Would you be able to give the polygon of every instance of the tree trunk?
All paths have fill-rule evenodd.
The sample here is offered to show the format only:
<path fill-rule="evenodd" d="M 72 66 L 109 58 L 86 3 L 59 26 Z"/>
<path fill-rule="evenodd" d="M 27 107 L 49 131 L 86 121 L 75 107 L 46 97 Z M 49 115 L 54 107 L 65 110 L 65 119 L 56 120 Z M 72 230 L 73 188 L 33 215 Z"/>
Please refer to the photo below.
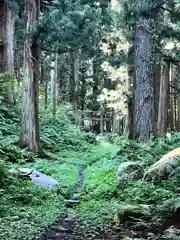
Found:
<path fill-rule="evenodd" d="M 159 36 L 157 37 L 155 36 L 159 34 L 155 34 L 154 41 L 155 50 L 154 65 L 154 122 L 153 131 L 155 136 L 157 136 L 157 126 L 158 118 L 159 104 L 160 90 L 161 72 L 161 68 L 162 62 L 161 55 L 158 50 L 158 49 L 162 49 L 162 40 L 163 36 Z M 155 29 L 157 30 L 159 27 L 159 22 L 164 22 L 164 10 L 160 8 L 158 9 L 157 9 L 154 22 L 155 22 Z"/>
<path fill-rule="evenodd" d="M 16 45 L 17 49 L 16 56 L 16 64 L 17 74 L 18 88 L 20 87 L 21 76 L 20 65 L 21 67 L 20 60 L 20 50 L 18 42 Z"/>
<path fill-rule="evenodd" d="M 13 75 L 14 67 L 14 58 L 13 49 L 14 29 L 14 18 L 11 12 L 8 8 L 8 4 L 7 1 L 3 0 L 0 3 L 0 34 L 1 32 L 0 41 L 0 73 L 5 73 L 5 72 L 11 75 Z M 11 86 L 10 86 L 6 96 L 5 97 L 8 103 L 12 102 L 12 90 Z"/>
<path fill-rule="evenodd" d="M 134 103 L 135 79 L 135 73 L 133 65 L 133 46 L 129 48 L 128 55 L 128 88 L 127 103 L 128 113 L 127 111 L 128 117 L 128 137 L 129 139 L 133 139 L 133 135 L 134 117 L 134 110 L 133 105 L 134 107 Z"/>
<path fill-rule="evenodd" d="M 39 153 L 40 151 L 39 129 L 38 112 L 38 88 L 37 67 L 35 63 L 34 57 L 38 58 L 37 57 L 37 52 L 35 49 L 35 44 L 33 47 L 34 41 L 32 44 L 32 39 L 29 37 L 27 37 L 24 43 L 24 79 L 23 83 L 22 112 L 20 140 L 20 147 L 27 147 L 31 151 L 35 153 Z M 35 0 L 27 0 L 25 5 L 26 27 L 26 32 L 28 36 L 33 29 L 36 23 L 37 17 L 37 6 Z"/>
<path fill-rule="evenodd" d="M 64 83 L 63 74 L 60 73 L 63 71 L 63 66 L 65 58 L 64 59 L 64 54 L 60 54 L 62 55 L 58 55 L 58 59 L 57 70 L 57 75 L 58 91 L 58 102 L 60 102 L 61 103 L 63 99 L 63 86 L 64 88 L 63 83 Z"/>
<path fill-rule="evenodd" d="M 42 60 L 41 69 L 40 80 L 40 84 L 43 84 L 45 81 L 45 74 L 44 63 Z"/>
<path fill-rule="evenodd" d="M 57 74 L 58 84 L 58 100 L 60 103 L 64 101 L 69 101 L 70 93 L 70 89 L 69 91 L 70 84 L 68 82 L 70 78 L 69 75 L 69 66 L 68 61 L 69 63 L 69 57 L 68 59 L 67 54 L 62 54 L 58 56 L 58 70 Z"/>
<path fill-rule="evenodd" d="M 75 107 L 76 103 L 75 87 L 75 63 L 74 65 L 75 61 L 75 54 L 74 52 L 70 52 L 70 74 L 69 89 L 69 98 L 70 104 L 71 102 L 74 107 Z"/>
<path fill-rule="evenodd" d="M 164 135 L 166 133 L 167 129 L 168 111 L 168 107 L 169 103 L 168 102 L 169 84 L 169 74 L 170 64 L 169 62 L 165 62 L 163 66 L 162 73 L 162 75 L 160 83 L 160 90 L 159 105 L 158 114 L 157 131 L 157 136 L 160 137 Z"/>
<path fill-rule="evenodd" d="M 0 41 L 0 72 L 2 73 L 7 72 L 11 74 L 13 73 L 14 66 L 13 57 L 13 47 L 14 27 L 14 19 L 11 12 L 8 8 L 7 3 L 5 0 L 0 2 L 0 30 L 1 34 Z"/>
<path fill-rule="evenodd" d="M 180 132 L 180 93 L 178 93 L 177 101 L 178 113 L 177 127 L 177 131 Z M 178 84 L 179 89 L 180 88 L 180 84 Z"/>
<path fill-rule="evenodd" d="M 96 111 L 99 109 L 99 106 L 97 102 L 98 95 L 99 79 L 99 73 L 100 67 L 99 60 L 95 58 L 94 57 L 93 64 L 93 109 L 91 110 Z"/>
<path fill-rule="evenodd" d="M 70 65 L 71 69 L 70 84 L 69 88 L 70 92 L 70 101 L 73 105 L 74 109 L 75 110 L 77 111 L 79 103 L 79 71 L 79 50 L 77 50 L 70 53 Z"/>
<path fill-rule="evenodd" d="M 177 99 L 177 130 L 179 133 L 180 129 L 180 92 L 178 92 Z M 180 79 L 179 81 L 180 73 L 180 68 L 178 65 L 177 68 L 177 78 L 176 78 L 178 83 L 178 87 L 180 90 Z"/>
<path fill-rule="evenodd" d="M 116 111 L 118 110 L 114 110 L 113 113 L 113 121 L 112 132 L 115 133 L 120 134 L 120 113 Z"/>
<path fill-rule="evenodd" d="M 101 114 L 100 123 L 100 131 L 103 136 L 104 130 L 104 114 L 102 110 Z"/>
<path fill-rule="evenodd" d="M 76 100 L 75 104 L 76 112 L 79 108 L 79 106 L 80 98 L 79 100 L 80 90 L 80 86 L 79 75 L 80 59 L 79 60 L 80 54 L 80 50 L 76 50 L 75 52 L 74 67 L 75 84 L 75 96 Z"/>
<path fill-rule="evenodd" d="M 174 99 L 174 130 L 177 131 L 177 111 L 176 113 L 177 105 L 177 93 L 175 90 Z"/>
<path fill-rule="evenodd" d="M 50 77 L 50 66 L 49 61 L 43 61 L 43 67 L 42 65 L 43 69 L 43 77 L 42 76 L 41 79 L 43 78 L 44 89 L 44 108 L 47 109 L 48 103 L 48 89 Z"/>
<path fill-rule="evenodd" d="M 56 57 L 53 71 L 52 80 L 52 111 L 54 117 L 56 115 L 57 107 L 57 75 L 58 59 L 58 54 L 56 54 Z"/>
<path fill-rule="evenodd" d="M 156 124 L 158 121 L 159 103 L 160 93 L 161 71 L 161 63 L 156 64 L 155 62 L 154 77 L 154 131 L 155 135 L 158 135 L 157 130 L 157 126 Z"/>
<path fill-rule="evenodd" d="M 48 103 L 48 79 L 46 79 L 45 84 L 45 90 L 44 88 L 45 93 L 43 94 L 45 94 L 44 103 L 44 108 L 47 109 Z"/>
<path fill-rule="evenodd" d="M 170 131 L 174 131 L 174 118 L 173 103 L 173 99 L 174 89 L 170 87 L 169 102 L 169 106 L 168 119 L 168 123 Z M 170 86 L 173 82 L 172 75 L 173 75 L 172 70 L 172 63 L 170 63 L 169 78 Z"/>
<path fill-rule="evenodd" d="M 87 89 L 86 88 L 86 82 L 85 75 L 85 71 L 82 71 L 80 75 L 81 82 L 80 93 L 79 101 L 80 101 L 81 118 L 81 125 L 83 129 L 84 126 L 84 113 L 86 101 L 85 101 Z"/>
<path fill-rule="evenodd" d="M 135 138 L 141 141 L 146 141 L 153 136 L 153 120 L 154 122 L 153 115 L 154 102 L 153 87 L 153 53 L 154 53 L 152 37 L 153 37 L 153 32 L 151 24 L 152 24 L 151 20 L 146 18 L 141 17 L 137 20 L 136 25 L 134 41 L 134 54 L 135 72 L 136 78 L 135 101 Z"/>

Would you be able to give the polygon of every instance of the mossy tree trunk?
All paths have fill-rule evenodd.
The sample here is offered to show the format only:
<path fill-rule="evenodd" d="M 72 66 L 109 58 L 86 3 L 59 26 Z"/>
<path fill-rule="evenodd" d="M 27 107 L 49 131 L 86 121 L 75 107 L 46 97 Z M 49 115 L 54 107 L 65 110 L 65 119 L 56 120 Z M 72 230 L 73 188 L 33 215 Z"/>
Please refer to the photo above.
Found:
<path fill-rule="evenodd" d="M 33 28 L 36 24 L 38 16 L 37 12 L 38 6 L 36 5 L 37 1 L 33 0 L 27 0 L 25 6 L 26 30 L 27 36 L 24 43 L 24 73 L 23 86 L 22 109 L 21 125 L 20 140 L 20 147 L 27 147 L 31 151 L 35 153 L 40 153 L 39 123 L 38 118 L 38 75 L 37 77 L 38 71 L 37 67 L 38 55 L 38 49 L 37 42 L 33 41 L 31 35 L 30 37 L 30 32 L 32 32 Z"/>
<path fill-rule="evenodd" d="M 127 98 L 128 116 L 128 137 L 129 139 L 133 139 L 133 135 L 134 117 L 134 100 L 135 82 L 135 73 L 133 65 L 133 47 L 132 45 L 129 49 L 128 54 L 128 93 Z"/>
<path fill-rule="evenodd" d="M 0 73 L 8 73 L 9 75 L 13 75 L 14 69 L 14 55 L 13 51 L 14 31 L 14 18 L 12 13 L 8 8 L 8 1 L 4 0 L 3 0 L 1 1 L 0 2 Z M 9 86 L 9 88 L 5 97 L 5 99 L 7 103 L 11 103 L 13 98 L 12 90 L 12 86 Z"/>
<path fill-rule="evenodd" d="M 157 136 L 161 137 L 162 136 L 166 133 L 167 129 L 168 112 L 169 100 L 168 96 L 169 92 L 169 75 L 170 63 L 166 61 L 167 62 L 164 62 L 162 69 L 162 75 L 160 83 L 160 88 L 159 105 L 158 114 L 157 131 Z"/>
<path fill-rule="evenodd" d="M 135 114 L 135 138 L 141 141 L 146 141 L 150 139 L 153 135 L 153 130 L 154 112 L 153 114 L 154 106 L 153 81 L 154 81 L 153 76 L 154 76 L 153 71 L 153 66 L 154 62 L 153 55 L 154 54 L 153 35 L 152 20 L 148 18 L 144 17 L 140 17 L 136 22 L 134 41 L 134 54 L 135 74 L 136 78 L 135 99 L 135 104 L 134 108 Z"/>
<path fill-rule="evenodd" d="M 57 73 L 58 69 L 57 71 L 58 65 L 58 54 L 56 54 L 55 59 L 54 66 L 53 73 L 51 77 L 52 77 L 52 112 L 54 117 L 55 117 L 57 109 Z"/>

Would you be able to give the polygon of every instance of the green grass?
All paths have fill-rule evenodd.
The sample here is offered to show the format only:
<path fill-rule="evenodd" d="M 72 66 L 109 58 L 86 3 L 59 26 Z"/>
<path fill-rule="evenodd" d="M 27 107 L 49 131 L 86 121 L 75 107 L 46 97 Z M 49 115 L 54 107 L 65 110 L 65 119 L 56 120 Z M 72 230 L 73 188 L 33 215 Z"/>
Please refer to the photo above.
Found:
<path fill-rule="evenodd" d="M 64 204 L 63 198 L 61 195 L 57 195 L 54 191 L 48 191 L 37 188 L 27 181 L 28 182 L 19 182 L 14 185 L 11 185 L 9 189 L 4 196 L 6 207 L 3 214 L 1 214 L 0 223 L 0 239 L 7 240 L 17 240 L 26 239 L 28 240 L 39 239 L 45 226 L 51 223 L 60 215 L 66 211 Z M 108 159 L 115 155 L 118 147 L 106 142 L 104 142 L 97 145 L 90 145 L 86 151 L 64 151 L 56 153 L 56 158 L 61 160 L 59 161 L 53 161 L 42 159 L 38 159 L 34 162 L 17 164 L 19 163 L 12 164 L 12 162 L 9 167 L 13 168 L 22 167 L 34 168 L 45 173 L 46 174 L 51 176 L 59 182 L 62 186 L 67 188 L 66 191 L 73 191 L 73 187 L 76 182 L 78 165 L 84 165 L 88 168 L 85 171 L 86 185 L 92 176 L 93 179 L 93 172 L 90 166 L 94 165 L 103 172 L 107 167 L 101 169 L 100 167 L 101 161 Z M 97 184 L 101 184 L 100 178 L 104 176 L 100 173 Z"/>
<path fill-rule="evenodd" d="M 5 209 L 1 209 L 0 228 L 0 239 L 9 239 L 13 240 L 18 239 L 24 239 L 31 240 L 39 238 L 43 230 L 46 225 L 52 223 L 56 219 L 59 214 L 63 214 L 65 210 L 63 199 L 58 196 L 55 192 L 44 190 L 37 188 L 29 183 L 22 183 L 22 185 L 13 185 L 9 188 L 7 193 L 3 195 L 5 205 L 1 205 L 1 207 L 5 207 Z"/>
<path fill-rule="evenodd" d="M 82 231 L 86 232 L 87 236 L 91 235 L 98 239 L 99 228 L 106 232 L 112 225 L 114 216 L 118 214 L 122 223 L 125 221 L 124 215 L 130 216 L 136 213 L 137 222 L 134 223 L 134 227 L 147 228 L 152 224 L 157 226 L 162 225 L 166 218 L 164 214 L 165 211 L 167 215 L 176 212 L 179 207 L 179 201 L 173 202 L 178 198 L 177 189 L 179 189 L 179 177 L 172 181 L 164 180 L 154 183 L 144 181 L 140 180 L 136 181 L 127 181 L 118 186 L 116 182 L 116 171 L 119 164 L 125 161 L 141 161 L 143 165 L 144 170 L 149 168 L 149 166 L 159 159 L 161 158 L 161 156 L 179 145 L 179 136 L 173 137 L 170 139 L 162 139 L 146 144 L 139 144 L 126 140 L 122 141 L 118 149 L 119 155 L 114 160 L 108 161 L 113 154 L 115 154 L 117 147 L 114 145 L 110 145 L 107 143 L 103 143 L 104 149 L 100 149 L 96 151 L 103 158 L 96 159 L 97 161 L 90 160 L 91 164 L 85 169 L 85 185 L 81 192 L 82 203 L 80 203 L 76 210 L 77 212 L 77 217 L 88 226 L 84 226 Z M 168 201 L 172 202 L 177 207 L 172 210 Z M 160 238 L 158 231 L 157 234 L 153 235 L 153 239 L 156 240 Z M 143 211 L 143 215 L 140 214 L 142 210 L 141 205 L 145 207 Z M 146 239 L 152 239 L 151 237 Z M 140 239 L 144 238 L 135 238 Z"/>
<path fill-rule="evenodd" d="M 13 144 L 18 132 L 19 122 L 13 123 L 14 115 L 7 118 L 3 118 L 3 124 L 0 123 L 0 151 L 1 155 L 0 168 L 0 239 L 7 240 L 31 240 L 40 238 L 41 234 L 45 227 L 53 222 L 59 215 L 63 215 L 66 211 L 63 196 L 70 197 L 79 197 L 81 200 L 75 211 L 80 222 L 80 232 L 85 234 L 83 239 L 98 239 L 99 235 L 102 231 L 108 231 L 113 223 L 113 219 L 116 214 L 124 219 L 130 214 L 135 214 L 138 219 L 135 225 L 148 226 L 152 223 L 163 224 L 166 215 L 176 212 L 180 207 L 178 195 L 179 189 L 180 175 L 171 181 L 164 180 L 154 183 L 139 180 L 135 181 L 126 179 L 119 187 L 116 182 L 116 172 L 119 164 L 125 161 L 136 161 L 141 162 L 144 170 L 148 169 L 150 165 L 157 161 L 161 156 L 179 145 L 180 139 L 180 135 L 176 134 L 171 137 L 160 139 L 144 144 L 139 144 L 121 137 L 116 137 L 115 143 L 113 143 L 113 135 L 108 137 L 112 143 L 105 141 L 98 143 L 94 143 L 94 135 L 81 132 L 67 119 L 67 110 L 60 108 L 57 113 L 57 118 L 53 120 L 49 112 L 43 113 L 45 117 L 41 119 L 42 130 L 41 128 L 43 146 L 45 150 L 51 157 L 47 159 L 42 159 L 19 148 Z M 23 167 L 33 168 L 51 176 L 59 182 L 60 186 L 60 190 L 56 191 L 52 190 L 48 191 L 34 186 L 28 181 L 24 181 L 7 176 L 6 171 L 7 168 L 16 168 Z M 77 179 L 77 171 L 80 165 L 84 166 L 84 172 L 85 178 L 84 185 L 77 191 L 75 184 Z M 159 236 L 153 236 L 154 240 L 159 239 Z M 153 238 L 147 238 L 149 240 Z"/>

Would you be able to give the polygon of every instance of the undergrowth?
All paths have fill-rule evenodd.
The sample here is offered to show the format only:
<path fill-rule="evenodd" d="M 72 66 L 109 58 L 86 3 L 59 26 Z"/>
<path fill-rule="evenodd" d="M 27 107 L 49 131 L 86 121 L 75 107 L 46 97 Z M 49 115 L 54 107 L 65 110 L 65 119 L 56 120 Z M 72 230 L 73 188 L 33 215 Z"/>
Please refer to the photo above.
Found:
<path fill-rule="evenodd" d="M 56 219 L 60 214 L 64 214 L 66 210 L 64 202 L 64 196 L 60 190 L 47 190 L 36 187 L 30 181 L 16 178 L 7 171 L 12 168 L 25 167 L 32 168 L 40 171 L 55 178 L 63 188 L 65 195 L 69 194 L 69 189 L 72 190 L 76 180 L 76 175 L 79 158 L 83 159 L 83 152 L 87 149 L 91 149 L 92 143 L 96 142 L 93 134 L 86 134 L 77 129 L 73 123 L 74 117 L 69 107 L 59 107 L 55 119 L 49 110 L 41 110 L 40 122 L 41 134 L 41 142 L 43 149 L 50 157 L 46 160 L 29 152 L 25 149 L 20 149 L 18 145 L 20 126 L 20 112 L 18 106 L 7 107 L 0 103 L 0 155 L 1 153 L 0 165 L 0 239 L 7 240 L 18 240 L 25 239 L 29 240 L 40 239 L 42 233 L 45 227 Z M 80 154 L 77 156 L 77 151 Z"/>
<path fill-rule="evenodd" d="M 119 186 L 116 181 L 116 173 L 118 166 L 125 161 L 140 162 L 144 170 L 146 170 L 166 153 L 172 149 L 178 147 L 180 140 L 180 134 L 174 134 L 165 138 L 152 141 L 146 144 L 140 144 L 115 135 L 108 134 L 105 141 L 96 143 L 94 134 L 81 132 L 74 124 L 75 118 L 72 110 L 69 106 L 59 107 L 55 119 L 51 114 L 50 109 L 45 110 L 41 110 L 40 121 L 42 147 L 52 158 L 45 159 L 28 152 L 26 149 L 19 149 L 18 143 L 20 124 L 20 120 L 18 116 L 20 113 L 17 106 L 10 110 L 0 105 L 0 154 L 1 154 L 0 165 L 0 239 L 6 240 L 39 239 L 44 227 L 56 219 L 57 216 L 65 212 L 64 198 L 59 191 L 46 190 L 33 186 L 28 180 L 12 177 L 8 171 L 9 168 L 25 167 L 36 169 L 56 179 L 67 197 L 72 197 L 80 199 L 80 203 L 76 208 L 76 214 L 81 226 L 77 231 L 77 235 L 78 239 L 98 239 L 102 234 L 107 233 L 114 225 L 124 230 L 141 231 L 140 235 L 132 239 L 147 239 L 151 240 L 162 239 L 176 239 L 179 233 L 176 230 L 176 225 L 172 219 L 173 215 L 179 211 L 180 205 L 180 201 L 178 196 L 180 189 L 178 173 L 174 180 L 166 180 L 158 181 L 154 183 L 141 180 L 126 179 Z M 83 166 L 85 179 L 82 188 L 73 195 L 75 185 L 77 178 L 77 170 L 79 166 Z M 168 230 L 170 226 L 169 220 L 175 225 L 173 229 Z M 123 239 L 128 239 L 126 235 Z"/>
<path fill-rule="evenodd" d="M 112 159 L 102 159 L 85 169 L 85 183 L 81 193 L 82 202 L 77 208 L 77 214 L 79 219 L 84 219 L 88 226 L 88 228 L 84 226 L 87 236 L 94 234 L 98 240 L 99 226 L 101 226 L 101 231 L 107 232 L 108 230 L 113 224 L 125 230 L 128 225 L 128 230 L 139 231 L 139 235 L 134 239 L 166 239 L 167 233 L 169 240 L 171 231 L 165 232 L 166 228 L 170 227 L 168 222 L 165 221 L 170 217 L 172 218 L 171 224 L 177 224 L 173 219 L 174 214 L 179 211 L 180 207 L 179 194 L 179 176 L 177 174 L 175 179 L 157 181 L 153 183 L 141 180 L 128 180 L 118 185 L 116 182 L 116 175 L 117 167 L 123 162 L 127 161 L 140 162 L 144 170 L 148 169 L 153 164 L 169 151 L 179 146 L 180 138 L 180 134 L 175 134 L 162 139 L 155 140 L 146 144 L 141 144 L 122 138 L 118 138 L 119 145 L 116 157 Z M 173 231 L 171 240 L 180 238 Z M 98 223 L 100 224 L 92 224 L 92 228 L 90 227 L 92 222 Z"/>

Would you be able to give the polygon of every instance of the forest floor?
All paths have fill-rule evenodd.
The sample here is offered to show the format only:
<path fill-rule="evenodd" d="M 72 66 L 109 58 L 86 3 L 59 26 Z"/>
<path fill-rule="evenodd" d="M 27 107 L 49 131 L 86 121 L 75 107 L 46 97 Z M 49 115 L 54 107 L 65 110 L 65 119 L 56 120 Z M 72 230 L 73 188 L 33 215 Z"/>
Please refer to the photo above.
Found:
<path fill-rule="evenodd" d="M 80 226 L 82 224 L 78 221 L 78 217 L 76 215 L 76 207 L 72 206 L 73 207 L 67 207 L 65 212 L 65 216 L 57 218 L 57 220 L 50 226 L 46 230 L 43 236 L 42 240 L 71 240 L 69 239 L 76 240 L 85 239 L 89 239 L 104 240 L 102 239 L 111 240 L 119 240 L 119 234 L 115 231 L 108 234 L 100 233 L 94 238 L 91 236 L 84 236 L 81 230 L 82 230 Z M 94 166 L 100 162 L 104 161 L 104 165 L 109 164 L 112 160 L 112 158 L 116 155 L 118 148 L 116 145 L 111 144 L 107 142 L 103 142 L 97 147 L 92 148 L 89 152 L 78 154 L 76 151 L 75 158 L 71 156 L 67 158 L 67 162 L 73 164 L 73 160 L 75 164 L 84 164 L 86 167 L 84 171 L 84 182 L 89 179 L 93 179 L 94 170 Z M 68 175 L 68 180 L 71 175 L 71 181 L 65 181 L 65 183 L 74 182 L 74 184 L 76 180 L 74 177 L 72 170 L 72 165 L 69 165 L 68 173 L 69 171 L 73 174 Z M 106 175 L 107 168 L 104 172 Z M 103 169 L 100 173 L 103 174 Z M 79 190 L 79 194 L 82 192 Z M 79 189 L 75 189 L 76 191 Z M 69 200 L 75 200 L 74 199 Z M 73 193 L 72 196 L 73 198 Z"/>
<path fill-rule="evenodd" d="M 113 157 L 116 155 L 118 148 L 116 145 L 107 142 L 103 142 L 97 145 L 99 146 L 94 146 L 86 152 L 77 152 L 64 154 L 63 164 L 53 165 L 53 168 L 61 168 L 61 171 L 56 172 L 56 174 L 50 174 L 60 181 L 61 184 L 66 185 L 67 189 L 70 189 L 70 194 L 71 198 L 68 200 L 73 200 L 80 196 L 82 191 L 84 195 L 84 189 L 79 189 L 73 188 L 77 180 L 77 173 L 78 165 L 84 165 L 84 185 L 89 181 L 88 185 L 90 186 L 93 185 L 94 177 L 98 175 L 94 168 L 95 165 L 99 165 L 99 170 L 100 175 L 106 174 L 107 168 L 111 162 Z M 47 228 L 43 235 L 42 240 L 69 240 L 92 239 L 100 240 L 101 239 L 114 240 L 118 239 L 119 234 L 113 233 L 112 232 L 111 236 L 104 236 L 108 234 L 101 232 L 95 234 L 101 235 L 99 237 L 95 236 L 95 238 L 92 236 L 85 236 L 83 232 L 82 234 L 81 221 L 86 221 L 86 219 L 79 220 L 76 214 L 76 207 L 72 206 L 65 208 L 63 216 L 59 216 L 55 222 Z M 100 170 L 100 165 L 103 164 L 106 168 Z M 51 170 L 48 164 L 47 168 L 51 171 Z M 62 173 L 64 167 L 64 171 L 62 175 Z M 93 201 L 93 195 L 91 199 Z M 89 208 L 88 211 L 92 211 Z M 79 205 L 82 203 L 80 201 Z M 86 224 L 85 222 L 82 224 Z M 115 171 L 114 174 L 115 177 Z M 95 183 L 98 184 L 98 182 Z"/>
<path fill-rule="evenodd" d="M 73 125 L 71 111 L 63 106 L 57 110 L 57 118 L 53 119 L 51 113 L 42 111 L 41 124 L 41 143 L 46 155 L 41 158 L 21 148 L 16 144 L 19 137 L 19 127 L 20 122 L 15 112 L 6 110 L 3 120 L 0 124 L 0 151 L 1 155 L 0 162 L 0 239 L 5 240 L 90 240 L 114 240 L 118 239 L 129 240 L 180 240 L 180 195 L 180 172 L 177 171 L 174 178 L 170 180 L 166 179 L 154 182 L 136 179 L 133 171 L 124 175 L 124 179 L 118 186 L 116 178 L 117 167 L 126 162 L 140 163 L 143 169 L 143 174 L 147 170 L 165 154 L 173 149 L 179 147 L 180 139 L 180 134 L 178 133 L 162 139 L 158 139 L 141 144 L 113 134 L 106 135 L 106 141 L 96 142 L 94 134 L 82 132 Z M 19 167 L 33 168 L 56 179 L 60 186 L 56 189 L 52 190 L 43 189 L 32 184 L 30 180 L 23 180 L 8 173 L 8 169 Z M 84 182 L 82 186 L 77 186 L 77 171 L 80 165 L 84 167 Z M 80 200 L 72 209 L 67 205 L 67 200 Z"/>
<path fill-rule="evenodd" d="M 82 240 L 86 239 L 83 237 L 85 237 L 79 230 L 78 220 L 76 219 L 75 210 L 72 209 L 72 208 L 68 208 L 70 209 L 67 209 L 67 216 L 59 219 L 50 227 L 46 230 L 42 238 L 42 240 Z M 119 233 L 116 231 L 112 231 L 111 233 L 107 234 L 103 234 L 99 236 L 94 238 L 90 238 L 90 239 L 101 240 L 117 240 L 121 239 L 121 233 Z"/>

